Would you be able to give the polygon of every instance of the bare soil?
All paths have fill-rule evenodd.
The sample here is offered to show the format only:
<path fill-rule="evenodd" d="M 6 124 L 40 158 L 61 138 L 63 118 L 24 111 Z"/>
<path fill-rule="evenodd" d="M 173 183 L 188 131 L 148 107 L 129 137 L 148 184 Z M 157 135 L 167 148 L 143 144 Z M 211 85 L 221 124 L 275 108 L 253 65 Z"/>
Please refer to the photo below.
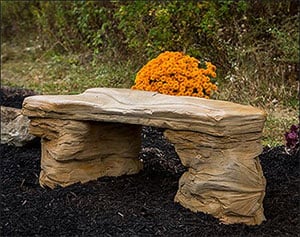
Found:
<path fill-rule="evenodd" d="M 142 136 L 143 141 L 140 157 L 144 161 L 145 167 L 139 174 L 129 176 L 113 177 L 106 177 L 83 184 L 75 184 L 65 188 L 45 189 L 39 186 L 38 179 L 40 168 L 40 144 L 37 142 L 21 148 L 5 145 L 0 146 L 1 158 L 0 177 L 1 189 L 0 236 L 164 236 L 299 236 L 300 230 L 300 197 L 299 158 L 287 154 L 283 146 L 269 148 L 265 147 L 260 159 L 267 182 L 266 195 L 264 201 L 265 216 L 267 220 L 258 226 L 248 226 L 240 224 L 230 225 L 219 224 L 218 220 L 209 215 L 202 213 L 194 213 L 173 202 L 178 186 L 178 179 L 185 170 L 178 159 L 173 146 L 166 141 L 162 135 L 163 130 L 144 126 Z M 20 108 L 24 97 L 33 94 L 32 91 L 1 88 L 1 105 Z"/>

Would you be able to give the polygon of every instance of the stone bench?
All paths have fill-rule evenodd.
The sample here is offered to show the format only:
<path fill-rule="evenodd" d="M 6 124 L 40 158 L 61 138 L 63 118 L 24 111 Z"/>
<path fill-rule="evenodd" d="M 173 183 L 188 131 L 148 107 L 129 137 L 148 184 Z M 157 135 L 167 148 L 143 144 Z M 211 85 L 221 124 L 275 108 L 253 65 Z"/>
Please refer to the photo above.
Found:
<path fill-rule="evenodd" d="M 265 113 L 257 108 L 223 101 L 205 99 L 193 97 L 179 97 L 150 92 L 126 89 L 92 88 L 79 95 L 43 95 L 27 97 L 23 104 L 23 114 L 30 118 L 30 132 L 35 135 L 41 137 L 42 149 L 40 184 L 53 188 L 58 185 L 64 187 L 77 182 L 85 182 L 105 176 L 116 176 L 138 173 L 144 165 L 138 158 L 141 147 L 141 126 L 165 127 L 164 136 L 174 145 L 183 165 L 188 167 L 188 171 L 183 174 L 179 181 L 179 188 L 174 200 L 185 207 L 195 212 L 199 211 L 211 214 L 219 219 L 224 223 L 244 223 L 250 225 L 260 224 L 265 219 L 262 204 L 265 193 L 266 182 L 257 156 L 262 152 L 261 138 L 265 119 Z"/>

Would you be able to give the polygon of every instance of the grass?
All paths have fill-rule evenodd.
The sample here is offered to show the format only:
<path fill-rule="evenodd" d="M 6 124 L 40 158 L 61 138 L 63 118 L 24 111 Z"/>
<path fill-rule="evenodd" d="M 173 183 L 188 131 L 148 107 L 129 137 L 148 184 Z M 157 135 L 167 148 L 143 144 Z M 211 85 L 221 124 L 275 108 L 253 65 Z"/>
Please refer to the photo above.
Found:
<path fill-rule="evenodd" d="M 129 88 L 132 84 L 134 80 L 134 75 L 138 69 L 130 60 L 117 62 L 89 55 L 79 54 L 58 54 L 52 51 L 48 51 L 45 53 L 33 49 L 26 52 L 17 46 L 13 47 L 3 45 L 2 50 L 4 57 L 1 73 L 1 81 L 2 85 L 13 86 L 32 89 L 42 94 L 73 94 L 80 93 L 88 88 L 95 87 L 124 87 Z"/>
<path fill-rule="evenodd" d="M 263 145 L 268 146 L 274 147 L 275 146 L 283 145 L 285 144 L 285 140 L 284 136 L 285 132 L 289 131 L 291 125 L 299 123 L 299 122 L 297 118 L 298 114 L 296 110 L 292 108 L 283 107 L 279 107 L 271 110 L 266 110 L 268 116 L 265 125 L 263 133 L 263 140 L 262 138 Z"/>
<path fill-rule="evenodd" d="M 135 75 L 144 63 L 138 60 L 128 59 L 118 60 L 107 52 L 101 54 L 96 56 L 87 52 L 75 54 L 65 52 L 60 54 L 53 50 L 44 51 L 36 42 L 28 40 L 28 42 L 15 45 L 12 44 L 2 43 L 1 48 L 1 85 L 31 89 L 43 94 L 75 94 L 83 92 L 88 88 L 97 87 L 115 87 L 130 88 L 134 81 Z M 284 103 L 272 98 L 272 94 L 256 90 L 258 80 L 252 85 L 250 79 L 233 83 L 232 81 L 224 82 L 220 86 L 220 92 L 216 98 L 235 102 L 243 104 L 249 104 L 260 107 L 266 111 L 268 115 L 263 134 L 263 145 L 268 146 L 276 146 L 284 144 L 284 133 L 289 129 L 291 125 L 298 123 L 298 112 L 299 102 L 294 94 L 285 92 L 285 88 L 280 88 L 281 93 L 286 93 Z M 277 93 L 274 97 L 276 98 L 279 90 L 274 87 L 272 90 Z M 295 88 L 298 83 L 294 83 Z M 244 87 L 248 83 L 248 88 Z M 271 90 L 267 88 L 264 90 Z"/>

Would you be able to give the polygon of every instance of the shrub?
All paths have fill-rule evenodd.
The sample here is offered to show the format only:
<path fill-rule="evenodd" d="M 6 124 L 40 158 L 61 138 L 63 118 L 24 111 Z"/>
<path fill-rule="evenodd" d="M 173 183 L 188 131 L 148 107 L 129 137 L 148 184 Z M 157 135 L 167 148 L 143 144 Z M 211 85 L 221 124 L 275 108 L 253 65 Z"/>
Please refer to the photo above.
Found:
<path fill-rule="evenodd" d="M 18 1 L 20 2 L 12 1 L 1 1 L 1 34 L 2 42 L 7 41 L 18 39 L 21 35 L 26 34 L 34 29 L 35 29 L 36 25 L 32 21 L 33 17 L 34 17 L 31 11 L 31 7 L 38 5 L 35 1 L 29 4 L 25 1 Z"/>
<path fill-rule="evenodd" d="M 195 58 L 184 54 L 180 52 L 172 52 L 166 51 L 150 61 L 138 72 L 135 80 L 135 84 L 131 89 L 136 89 L 150 91 L 156 91 L 163 94 L 182 96 L 194 96 L 208 98 L 210 97 L 213 91 L 217 90 L 217 86 L 210 81 L 210 77 L 215 78 L 216 76 L 216 67 L 209 62 L 205 62 L 206 66 L 206 69 L 198 67 L 200 61 Z"/>

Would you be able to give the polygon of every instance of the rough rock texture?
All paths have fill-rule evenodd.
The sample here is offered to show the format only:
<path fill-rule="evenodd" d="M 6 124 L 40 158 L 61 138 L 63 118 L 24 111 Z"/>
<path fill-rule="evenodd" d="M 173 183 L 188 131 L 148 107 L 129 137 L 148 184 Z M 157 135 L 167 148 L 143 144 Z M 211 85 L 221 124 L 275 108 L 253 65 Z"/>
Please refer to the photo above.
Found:
<path fill-rule="evenodd" d="M 21 109 L 13 108 L 9 107 L 1 106 L 1 144 L 6 144 L 13 145 L 19 147 L 27 144 L 31 142 L 35 139 L 35 136 L 34 136 L 28 132 L 28 129 L 30 121 L 27 116 L 22 115 L 21 113 Z"/>
<path fill-rule="evenodd" d="M 83 183 L 104 176 L 120 176 L 126 174 L 134 174 L 140 171 L 142 167 L 142 163 L 138 160 L 138 156 L 141 145 L 140 133 L 142 127 L 134 125 L 126 125 L 110 123 L 86 122 L 69 120 L 49 119 L 33 119 L 30 128 L 30 132 L 42 138 L 42 154 L 40 180 L 41 186 L 47 186 L 53 188 L 58 185 L 64 187 L 79 182 Z"/>
<path fill-rule="evenodd" d="M 259 141 L 260 133 L 255 134 L 243 135 L 243 140 L 237 136 L 230 139 L 226 137 L 219 137 L 197 132 L 166 130 L 164 134 L 170 142 L 175 145 L 175 149 L 181 160 L 184 166 L 189 167 L 188 171 L 183 174 L 179 182 L 179 189 L 174 200 L 185 207 L 197 212 L 199 211 L 211 214 L 227 224 L 238 223 L 243 223 L 251 225 L 260 223 L 265 220 L 263 212 L 263 199 L 265 195 L 266 182 L 257 156 L 262 152 L 262 147 Z"/>
<path fill-rule="evenodd" d="M 119 175 L 138 172 L 140 168 L 135 159 L 138 153 L 138 144 L 134 143 L 132 150 L 128 142 L 139 136 L 138 132 L 134 132 L 133 136 L 129 136 L 131 129 L 129 124 L 163 127 L 167 128 L 165 135 L 173 144 L 183 164 L 190 169 L 180 178 L 179 189 L 174 200 L 193 211 L 209 213 L 228 224 L 243 223 L 250 225 L 260 224 L 265 219 L 262 204 L 265 193 L 266 183 L 257 156 L 261 153 L 262 149 L 260 142 L 265 119 L 265 113 L 257 108 L 227 102 L 189 97 L 168 96 L 156 93 L 123 89 L 93 88 L 80 95 L 50 96 L 37 96 L 26 98 L 23 104 L 23 113 L 32 119 L 32 133 L 43 138 L 41 184 L 52 187 L 56 184 L 66 186 L 77 181 L 85 182 L 105 175 Z M 125 171 L 118 166 L 119 173 L 112 168 L 112 173 L 106 172 L 102 168 L 95 170 L 96 165 L 89 163 L 98 159 L 90 147 L 95 147 L 105 141 L 105 146 L 98 148 L 96 154 L 102 161 L 108 152 L 110 144 L 117 149 L 117 157 L 124 153 L 122 147 L 129 146 L 130 162 L 125 164 L 128 159 L 122 159 L 120 165 L 125 167 Z M 117 128 L 102 129 L 103 122 L 118 123 Z M 117 161 L 113 160 L 108 166 L 114 166 Z M 107 165 L 103 162 L 99 167 Z M 102 138 L 97 137 L 102 133 Z"/>

